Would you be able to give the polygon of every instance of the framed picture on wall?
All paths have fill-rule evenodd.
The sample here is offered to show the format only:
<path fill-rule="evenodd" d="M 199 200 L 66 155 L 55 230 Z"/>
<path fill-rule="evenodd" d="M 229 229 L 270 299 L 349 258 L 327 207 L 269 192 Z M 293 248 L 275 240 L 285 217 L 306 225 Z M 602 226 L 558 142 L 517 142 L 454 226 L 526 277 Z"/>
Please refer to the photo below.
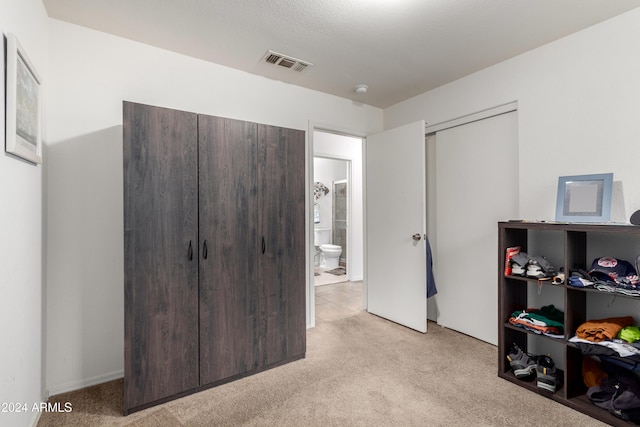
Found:
<path fill-rule="evenodd" d="M 41 163 L 41 80 L 36 70 L 14 34 L 8 33 L 6 37 L 6 80 L 5 84 L 6 108 L 6 124 L 5 128 L 6 136 L 5 151 L 35 164 Z"/>

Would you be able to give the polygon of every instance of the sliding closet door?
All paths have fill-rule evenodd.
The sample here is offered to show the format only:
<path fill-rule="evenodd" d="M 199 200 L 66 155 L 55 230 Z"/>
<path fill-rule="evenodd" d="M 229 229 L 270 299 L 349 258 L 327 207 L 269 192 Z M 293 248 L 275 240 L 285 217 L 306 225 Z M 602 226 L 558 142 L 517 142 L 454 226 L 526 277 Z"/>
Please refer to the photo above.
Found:
<path fill-rule="evenodd" d="M 198 385 L 198 334 L 197 185 L 197 118 L 195 114 L 125 102 L 123 119 L 124 177 L 124 256 L 125 304 L 125 362 L 124 401 L 125 413 L 139 406 L 183 392 Z"/>
<path fill-rule="evenodd" d="M 305 299 L 305 135 L 303 131 L 258 125 L 259 154 L 258 158 L 260 258 L 259 269 L 261 312 L 263 322 L 261 364 L 266 366 L 305 354 L 306 343 Z"/>
<path fill-rule="evenodd" d="M 257 124 L 223 118 L 199 115 L 200 213 L 200 331 L 201 384 L 206 384 L 254 369 L 258 366 L 258 343 L 257 260 L 258 246 L 256 234 L 257 220 L 257 175 L 256 168 L 257 146 Z"/>
<path fill-rule="evenodd" d="M 497 221 L 518 218 L 518 111 L 511 111 L 436 132 L 435 145 L 436 182 L 435 203 L 437 240 L 434 246 L 434 259 L 438 294 L 435 298 L 438 309 L 438 323 L 442 326 L 453 329 L 495 345 L 498 341 L 498 329 L 494 326 L 505 319 L 498 319 L 498 271 L 495 267 L 498 263 L 498 235 L 496 229 Z M 460 260 L 464 260 L 465 268 L 460 268 Z M 462 200 L 466 209 L 459 209 Z M 444 169 L 438 165 L 451 165 Z"/>

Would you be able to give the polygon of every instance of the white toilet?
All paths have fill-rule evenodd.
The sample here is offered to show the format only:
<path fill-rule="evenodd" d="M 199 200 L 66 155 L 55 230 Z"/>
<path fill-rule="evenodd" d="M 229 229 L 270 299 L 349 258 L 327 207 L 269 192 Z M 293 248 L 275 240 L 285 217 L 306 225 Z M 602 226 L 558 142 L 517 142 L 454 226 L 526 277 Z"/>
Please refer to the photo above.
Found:
<path fill-rule="evenodd" d="M 342 250 L 341 246 L 330 244 L 331 238 L 331 229 L 329 228 L 323 229 L 319 228 L 314 230 L 314 245 L 321 250 L 323 261 L 321 261 L 321 267 L 330 270 L 338 268 L 339 264 L 339 260 Z"/>
<path fill-rule="evenodd" d="M 324 261 L 323 267 L 329 270 L 333 269 L 338 268 L 339 264 L 339 258 L 341 254 L 342 250 L 341 246 L 330 244 L 324 244 L 320 246 L 323 255 Z"/>

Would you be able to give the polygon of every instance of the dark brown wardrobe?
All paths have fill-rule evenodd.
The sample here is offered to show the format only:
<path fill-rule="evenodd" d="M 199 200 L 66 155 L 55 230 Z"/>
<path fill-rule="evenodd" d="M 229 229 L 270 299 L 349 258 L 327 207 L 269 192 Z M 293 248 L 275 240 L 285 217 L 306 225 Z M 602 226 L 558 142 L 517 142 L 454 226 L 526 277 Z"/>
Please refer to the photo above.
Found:
<path fill-rule="evenodd" d="M 305 134 L 301 131 L 133 103 L 123 102 L 124 191 L 125 375 L 124 386 L 124 413 L 129 413 L 304 357 L 306 347 L 305 292 Z"/>

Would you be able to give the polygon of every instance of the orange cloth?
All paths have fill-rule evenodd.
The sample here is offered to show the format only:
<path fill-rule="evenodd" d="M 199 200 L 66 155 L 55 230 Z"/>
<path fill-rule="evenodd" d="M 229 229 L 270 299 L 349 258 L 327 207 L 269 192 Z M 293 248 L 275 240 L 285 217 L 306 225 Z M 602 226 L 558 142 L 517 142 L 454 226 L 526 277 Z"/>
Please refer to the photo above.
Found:
<path fill-rule="evenodd" d="M 607 340 L 611 340 L 615 338 L 620 330 L 624 327 L 634 325 L 634 318 L 630 316 L 625 316 L 623 317 L 619 317 L 588 321 L 579 326 L 576 332 L 577 337 L 583 339 L 595 342 L 599 342 Z"/>
<path fill-rule="evenodd" d="M 582 372 L 584 384 L 589 387 L 597 386 L 601 384 L 603 379 L 607 377 L 607 374 L 601 370 L 600 365 L 597 361 L 588 356 L 583 356 L 583 363 Z"/>
<path fill-rule="evenodd" d="M 551 326 L 544 326 L 532 324 L 525 320 L 519 319 L 515 317 L 510 317 L 509 322 L 514 325 L 521 325 L 525 327 L 534 331 L 538 331 L 543 334 L 547 334 L 562 335 L 562 333 L 557 327 Z"/>

